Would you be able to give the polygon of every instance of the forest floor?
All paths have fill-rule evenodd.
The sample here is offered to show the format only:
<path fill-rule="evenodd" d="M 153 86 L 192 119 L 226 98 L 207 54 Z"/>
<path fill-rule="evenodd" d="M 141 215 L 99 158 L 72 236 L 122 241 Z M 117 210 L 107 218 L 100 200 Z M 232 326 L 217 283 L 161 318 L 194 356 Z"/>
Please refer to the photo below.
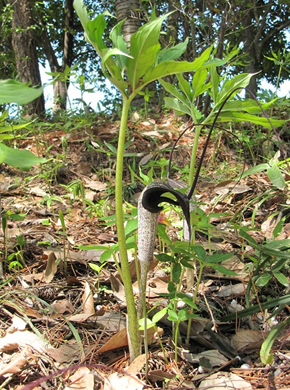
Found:
<path fill-rule="evenodd" d="M 166 315 L 148 330 L 149 355 L 143 354 L 130 364 L 126 331 L 126 304 L 123 285 L 115 263 L 117 256 L 110 248 L 118 242 L 114 214 L 114 177 L 116 140 L 119 122 L 99 115 L 92 126 L 72 119 L 56 124 L 36 125 L 35 130 L 16 142 L 18 146 L 49 159 L 44 165 L 25 172 L 2 165 L 0 177 L 2 227 L 0 236 L 4 275 L 0 283 L 0 389 L 142 389 L 290 389 L 290 330 L 288 322 L 276 336 L 269 357 L 271 364 L 262 364 L 259 351 L 269 332 L 288 318 L 290 310 L 289 288 L 278 281 L 281 273 L 289 280 L 289 260 L 276 252 L 258 251 L 265 243 L 282 242 L 269 248 L 289 252 L 285 245 L 290 233 L 290 225 L 288 221 L 289 193 L 287 185 L 282 191 L 272 186 L 266 171 L 257 172 L 237 181 L 243 170 L 252 167 L 251 153 L 239 153 L 227 134 L 219 132 L 210 142 L 196 190 L 196 200 L 200 211 L 195 229 L 196 243 L 206 249 L 207 253 L 233 254 L 220 265 L 236 273 L 226 274 L 205 266 L 197 297 L 198 316 L 193 319 L 189 333 L 187 321 L 180 321 L 178 345 L 174 345 L 172 323 Z M 169 114 L 160 118 L 140 119 L 136 113 L 129 122 L 128 141 L 124 163 L 124 209 L 126 221 L 136 219 L 137 196 L 144 186 L 138 178 L 145 180 L 153 171 L 153 177 L 165 180 L 170 150 L 185 125 Z M 149 319 L 169 305 L 167 284 L 171 279 L 169 264 L 155 260 L 150 270 L 146 298 Z M 182 180 L 187 175 L 185 167 L 189 164 L 194 133 L 189 131 L 180 140 L 173 154 L 173 179 Z M 166 207 L 160 219 L 166 233 L 173 242 L 181 239 L 182 226 L 177 208 Z M 134 259 L 136 255 L 134 248 L 130 252 L 133 289 L 138 301 L 138 286 Z M 192 297 L 196 287 L 189 276 L 182 281 L 181 290 Z M 156 254 L 167 248 L 160 236 L 156 243 Z M 241 229 L 246 230 L 252 241 L 238 235 Z M 239 316 L 238 311 L 252 307 L 247 316 Z M 177 311 L 185 308 L 187 303 L 177 301 Z M 205 141 L 203 134 L 200 139 L 199 158 Z M 255 154 L 261 153 L 262 145 L 256 145 Z M 80 245 L 94 245 L 81 250 Z M 259 284 L 251 283 L 260 277 Z"/>

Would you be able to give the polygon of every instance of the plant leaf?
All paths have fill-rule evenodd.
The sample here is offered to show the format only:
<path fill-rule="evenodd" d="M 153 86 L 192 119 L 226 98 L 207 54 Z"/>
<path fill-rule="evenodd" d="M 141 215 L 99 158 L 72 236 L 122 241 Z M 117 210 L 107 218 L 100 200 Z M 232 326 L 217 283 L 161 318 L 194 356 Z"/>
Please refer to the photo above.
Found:
<path fill-rule="evenodd" d="M 290 318 L 289 318 L 276 326 L 272 329 L 264 341 L 261 347 L 260 351 L 260 355 L 261 361 L 265 364 L 271 364 L 273 361 L 273 356 L 270 351 L 275 340 L 282 331 L 290 322 Z"/>
<path fill-rule="evenodd" d="M 33 154 L 30 152 L 26 150 L 21 150 L 15 149 L 8 147 L 5 145 L 0 143 L 0 149 L 2 157 L 3 159 L 3 155 L 5 156 L 3 162 L 4 162 L 8 165 L 19 168 L 24 169 L 28 169 L 32 167 L 32 166 L 41 163 L 45 163 L 46 159 L 37 157 Z"/>
<path fill-rule="evenodd" d="M 177 59 L 184 53 L 186 49 L 188 44 L 189 38 L 187 37 L 185 41 L 178 44 L 170 48 L 166 48 L 160 51 L 158 56 L 159 62 L 159 63 L 165 61 L 169 61 Z"/>
<path fill-rule="evenodd" d="M 283 176 L 278 166 L 277 162 L 275 162 L 272 166 L 268 168 L 267 173 L 268 176 L 273 185 L 279 189 L 283 190 L 285 187 L 285 181 Z"/>
<path fill-rule="evenodd" d="M 29 87 L 28 85 L 15 80 L 7 79 L 9 80 L 0 80 L 0 104 L 17 103 L 15 104 L 23 105 L 28 103 L 32 101 L 41 96 L 43 92 L 43 88 Z"/>

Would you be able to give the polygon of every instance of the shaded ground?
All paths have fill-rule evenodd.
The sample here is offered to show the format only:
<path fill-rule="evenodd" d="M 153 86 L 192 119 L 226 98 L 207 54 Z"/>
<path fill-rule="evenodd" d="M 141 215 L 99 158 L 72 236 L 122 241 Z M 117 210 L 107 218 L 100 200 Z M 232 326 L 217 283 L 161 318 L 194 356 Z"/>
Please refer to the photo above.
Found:
<path fill-rule="evenodd" d="M 280 190 L 272 186 L 265 172 L 255 173 L 237 182 L 233 180 L 242 173 L 244 162 L 225 136 L 218 132 L 210 143 L 196 194 L 199 210 L 196 221 L 196 243 L 206 249 L 207 253 L 233 254 L 221 265 L 237 273 L 233 276 L 205 266 L 197 297 L 198 317 L 193 320 L 187 345 L 188 323 L 181 320 L 178 348 L 174 346 L 172 324 L 165 316 L 149 332 L 148 375 L 144 355 L 130 365 L 126 337 L 125 298 L 120 276 L 114 261 L 117 256 L 110 248 L 118 242 L 114 221 L 114 185 L 115 151 L 118 121 L 110 122 L 105 118 L 97 118 L 94 125 L 66 123 L 55 125 L 48 130 L 29 134 L 18 144 L 50 159 L 44 166 L 24 173 L 4 166 L 1 172 L 1 210 L 7 225 L 2 222 L 1 247 L 5 278 L 1 281 L 0 332 L 0 388 L 13 389 L 74 389 L 115 389 L 121 386 L 128 389 L 157 388 L 204 388 L 275 389 L 290 388 L 289 323 L 278 335 L 273 347 L 273 364 L 265 365 L 260 362 L 260 347 L 271 330 L 289 316 L 288 286 L 278 273 L 289 279 L 288 241 L 290 226 L 288 219 L 288 188 Z M 175 117 L 169 115 L 163 118 L 142 120 L 135 116 L 130 122 L 124 172 L 125 221 L 136 220 L 136 200 L 148 176 L 165 180 L 170 149 L 184 126 L 177 122 Z M 168 283 L 170 279 L 170 264 L 154 261 L 148 282 L 147 303 L 150 318 L 168 305 Z M 173 178 L 179 180 L 186 178 L 185 166 L 189 163 L 193 134 L 188 132 L 180 141 L 173 155 Z M 182 227 L 178 208 L 165 208 L 159 221 L 172 241 L 180 240 Z M 191 298 L 195 290 L 195 282 L 187 272 L 180 288 Z M 138 287 L 134 262 L 136 250 L 130 251 L 133 286 L 138 301 Z M 168 246 L 160 237 L 156 242 L 156 253 L 163 252 Z M 251 306 L 254 312 L 238 319 L 237 312 Z M 252 242 L 238 234 L 242 228 L 247 228 Z M 282 243 L 263 250 L 257 248 L 271 241 Z M 186 308 L 186 304 L 181 300 L 176 305 L 176 312 Z M 200 155 L 205 139 L 203 135 L 200 141 Z M 95 245 L 80 250 L 79 245 Z M 266 279 L 254 284 L 263 274 Z M 200 269 L 195 265 L 194 279 Z M 269 301 L 270 305 L 266 307 L 261 303 Z"/>

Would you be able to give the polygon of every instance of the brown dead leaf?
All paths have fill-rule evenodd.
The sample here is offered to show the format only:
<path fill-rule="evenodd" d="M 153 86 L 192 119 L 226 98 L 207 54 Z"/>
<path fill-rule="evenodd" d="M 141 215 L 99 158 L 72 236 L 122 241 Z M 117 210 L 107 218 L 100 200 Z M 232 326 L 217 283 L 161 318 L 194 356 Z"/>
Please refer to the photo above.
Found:
<path fill-rule="evenodd" d="M 14 355 L 9 363 L 1 367 L 0 372 L 0 376 L 10 373 L 12 374 L 21 372 L 22 368 L 22 367 L 26 365 L 30 356 L 32 355 L 31 350 L 29 347 L 25 347 L 21 352 Z"/>
<path fill-rule="evenodd" d="M 11 351 L 16 349 L 19 347 L 24 347 L 29 346 L 38 351 L 45 352 L 45 350 L 49 345 L 48 343 L 39 337 L 34 333 L 27 330 L 25 331 L 17 331 L 13 333 L 8 333 L 2 338 L 0 338 L 0 351 Z"/>
<path fill-rule="evenodd" d="M 61 299 L 51 304 L 51 306 L 53 309 L 53 310 L 50 315 L 53 320 L 63 314 L 71 314 L 73 313 L 75 309 L 71 302 L 67 299 Z"/>
<path fill-rule="evenodd" d="M 94 376 L 87 367 L 81 367 L 77 369 L 77 370 L 69 379 L 69 386 L 65 386 L 64 390 L 73 390 L 80 389 L 93 390 L 94 388 Z"/>
<path fill-rule="evenodd" d="M 211 367 L 219 367 L 227 363 L 228 359 L 217 350 L 208 350 L 198 354 L 194 354 L 187 352 L 183 352 L 184 357 L 191 363 L 195 363 L 198 362 L 202 367 L 202 361 L 206 359 L 209 363 Z"/>
<path fill-rule="evenodd" d="M 208 378 L 202 381 L 199 387 L 199 390 L 212 390 L 231 389 L 252 390 L 252 388 L 251 384 L 247 382 L 243 379 L 235 374 L 231 373 L 224 372 L 220 372 L 209 376 Z"/>
<path fill-rule="evenodd" d="M 134 375 L 140 373 L 146 362 L 146 354 L 142 354 L 142 355 L 137 356 L 129 366 L 125 369 L 126 373 Z"/>
<path fill-rule="evenodd" d="M 259 350 L 264 340 L 267 336 L 268 332 L 264 332 L 256 330 L 240 330 L 233 336 L 231 341 L 232 345 L 238 352 L 251 353 Z"/>
<path fill-rule="evenodd" d="M 116 298 L 122 302 L 125 302 L 126 300 L 125 290 L 123 285 L 119 279 L 117 278 L 112 274 L 110 274 L 110 278 L 111 286 L 113 293 Z"/>
<path fill-rule="evenodd" d="M 83 305 L 83 313 L 85 314 L 89 314 L 90 316 L 95 315 L 94 301 L 92 292 L 91 291 L 89 283 L 86 280 L 85 285 L 85 289 L 84 293 L 82 297 Z"/>
<path fill-rule="evenodd" d="M 238 283 L 233 285 L 231 284 L 226 286 L 222 286 L 220 287 L 218 292 L 215 293 L 216 296 L 221 297 L 231 297 L 229 296 L 235 297 L 239 295 L 245 294 L 245 292 L 247 287 L 248 286 L 242 283 Z"/>
<path fill-rule="evenodd" d="M 123 328 L 117 333 L 109 339 L 109 341 L 104 344 L 97 352 L 100 353 L 104 353 L 104 352 L 119 348 L 124 347 L 128 345 L 127 331 L 126 328 Z"/>
<path fill-rule="evenodd" d="M 47 263 L 44 276 L 44 279 L 46 283 L 50 283 L 52 280 L 57 271 L 56 258 L 55 254 L 53 252 L 49 252 L 51 253 L 48 253 Z"/>
<path fill-rule="evenodd" d="M 114 373 L 105 378 L 104 385 L 104 390 L 121 390 L 119 389 L 126 390 L 142 390 L 145 385 L 145 383 L 144 383 L 135 376 L 131 375 L 122 375 L 118 373 Z"/>
<path fill-rule="evenodd" d="M 46 353 L 46 354 L 52 358 L 57 362 L 62 364 L 65 363 L 71 363 L 74 361 L 78 361 L 80 358 L 80 350 L 75 340 L 70 340 L 68 343 L 63 345 L 58 348 L 47 348 Z"/>
<path fill-rule="evenodd" d="M 25 321 L 21 318 L 18 316 L 14 314 L 11 319 L 12 320 L 12 324 L 11 325 L 7 330 L 8 333 L 12 333 L 16 331 L 14 330 L 18 330 L 21 331 L 25 329 L 27 325 L 26 321 Z"/>
<path fill-rule="evenodd" d="M 99 181 L 90 180 L 86 178 L 84 178 L 85 184 L 84 182 L 84 186 L 91 189 L 91 190 L 98 191 L 103 191 L 107 188 L 107 184 Z"/>

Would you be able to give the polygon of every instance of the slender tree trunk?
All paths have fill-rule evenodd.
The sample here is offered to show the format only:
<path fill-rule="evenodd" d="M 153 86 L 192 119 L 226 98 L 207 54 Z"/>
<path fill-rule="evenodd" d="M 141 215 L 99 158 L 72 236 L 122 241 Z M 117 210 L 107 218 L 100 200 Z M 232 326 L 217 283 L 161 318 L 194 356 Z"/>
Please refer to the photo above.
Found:
<path fill-rule="evenodd" d="M 29 83 L 34 86 L 41 86 L 41 81 L 36 50 L 36 44 L 33 35 L 32 23 L 31 6 L 29 0 L 9 0 L 13 10 L 12 25 L 12 44 L 15 55 L 15 61 L 17 73 L 20 80 L 25 83 Z M 28 114 L 43 114 L 45 110 L 44 98 L 42 94 L 39 98 L 25 106 L 27 108 Z"/>
<path fill-rule="evenodd" d="M 125 19 L 122 28 L 124 39 L 129 47 L 131 37 L 138 29 L 141 25 L 141 22 L 138 16 L 138 11 L 140 8 L 140 4 L 139 0 L 116 0 L 115 4 L 117 16 L 117 21 L 119 22 Z"/>

